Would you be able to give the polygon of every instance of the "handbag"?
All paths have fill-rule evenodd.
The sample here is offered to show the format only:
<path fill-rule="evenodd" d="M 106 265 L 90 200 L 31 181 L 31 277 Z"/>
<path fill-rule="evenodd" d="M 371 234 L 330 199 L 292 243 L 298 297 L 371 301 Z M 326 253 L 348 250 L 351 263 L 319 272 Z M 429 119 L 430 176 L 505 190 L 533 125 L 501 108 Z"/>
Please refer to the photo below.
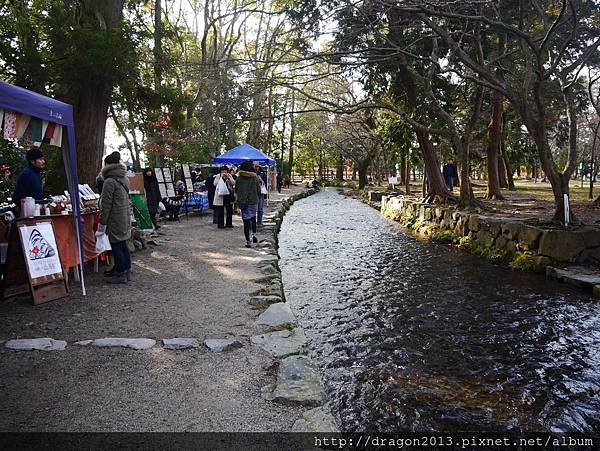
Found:
<path fill-rule="evenodd" d="M 110 242 L 106 233 L 102 233 L 104 234 L 97 235 L 96 238 L 96 252 L 101 253 L 106 251 L 110 251 L 112 248 Z"/>
<path fill-rule="evenodd" d="M 265 195 L 269 193 L 268 192 L 264 184 L 261 184 L 261 194 Z"/>
<path fill-rule="evenodd" d="M 229 190 L 224 180 L 221 178 L 218 183 L 216 189 L 216 194 L 220 196 L 226 196 L 230 194 Z"/>

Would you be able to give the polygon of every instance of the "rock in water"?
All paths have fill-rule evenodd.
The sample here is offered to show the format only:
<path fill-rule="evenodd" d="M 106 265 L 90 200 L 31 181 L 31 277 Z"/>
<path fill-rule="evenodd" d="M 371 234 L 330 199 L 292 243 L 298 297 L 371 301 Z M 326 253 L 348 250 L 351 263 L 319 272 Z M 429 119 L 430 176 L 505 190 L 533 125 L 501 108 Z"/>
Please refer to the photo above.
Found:
<path fill-rule="evenodd" d="M 206 339 L 204 343 L 211 351 L 216 353 L 229 351 L 238 348 L 242 347 L 242 345 L 238 340 L 234 339 Z"/>
<path fill-rule="evenodd" d="M 122 347 L 129 348 L 137 350 L 144 350 L 152 348 L 156 344 L 156 340 L 145 338 L 120 338 L 108 337 L 94 340 L 90 345 L 96 347 Z"/>
<path fill-rule="evenodd" d="M 309 358 L 305 356 L 291 356 L 284 359 L 280 365 L 276 385 L 274 389 L 262 393 L 265 399 L 283 403 L 288 403 L 312 406 L 317 406 L 323 403 L 324 395 L 320 377 L 317 370 L 313 365 Z"/>
<path fill-rule="evenodd" d="M 256 324 L 274 327 L 290 324 L 295 324 L 296 320 L 289 306 L 285 303 L 276 303 L 271 305 L 260 315 L 256 321 Z"/>
<path fill-rule="evenodd" d="M 273 332 L 260 335 L 252 336 L 250 340 L 252 344 L 258 346 L 266 351 L 274 357 L 280 358 L 295 354 L 300 354 L 306 352 L 306 341 L 304 333 L 302 329 L 295 329 L 291 331 L 286 330 Z"/>
<path fill-rule="evenodd" d="M 10 340 L 5 343 L 5 347 L 15 350 L 34 350 L 45 351 L 64 350 L 67 344 L 66 341 L 56 340 L 47 337 L 45 338 L 23 339 L 18 339 Z"/>
<path fill-rule="evenodd" d="M 176 350 L 195 348 L 199 348 L 200 345 L 198 340 L 195 338 L 174 338 L 170 339 L 163 339 L 163 344 L 165 349 Z"/>
<path fill-rule="evenodd" d="M 334 418 L 329 409 L 323 406 L 312 409 L 304 413 L 302 418 L 295 422 L 292 428 L 292 432 L 321 432 L 336 433 L 340 432 L 335 422 Z"/>

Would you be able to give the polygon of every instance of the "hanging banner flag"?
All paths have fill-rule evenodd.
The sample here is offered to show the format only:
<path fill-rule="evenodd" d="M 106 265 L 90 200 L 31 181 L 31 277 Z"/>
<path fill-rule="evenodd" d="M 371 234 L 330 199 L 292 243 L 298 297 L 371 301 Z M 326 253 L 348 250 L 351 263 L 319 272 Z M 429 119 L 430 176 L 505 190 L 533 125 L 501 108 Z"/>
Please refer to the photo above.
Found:
<path fill-rule="evenodd" d="M 31 116 L 24 114 L 18 114 L 17 121 L 17 133 L 16 138 L 20 140 L 23 136 L 30 122 L 31 118 Z"/>
<path fill-rule="evenodd" d="M 41 143 L 42 137 L 42 120 L 35 117 L 31 119 L 29 127 L 30 127 L 30 138 L 34 143 L 39 142 Z"/>
<path fill-rule="evenodd" d="M 44 135 L 43 141 L 44 140 L 45 140 L 49 141 L 52 137 L 53 136 L 56 125 L 55 123 L 51 122 L 49 122 L 48 126 Z"/>
<path fill-rule="evenodd" d="M 2 109 L 0 109 L 0 129 L 2 129 L 2 126 L 4 114 L 4 110 Z"/>
<path fill-rule="evenodd" d="M 54 132 L 50 140 L 50 145 L 55 145 L 53 146 L 61 147 L 62 145 L 62 134 L 63 128 L 61 125 L 55 124 Z"/>
<path fill-rule="evenodd" d="M 37 141 L 33 144 L 37 147 L 40 147 L 42 142 L 44 139 L 47 129 L 49 125 L 49 121 L 43 120 L 42 122 L 41 137 L 38 143 Z"/>
<path fill-rule="evenodd" d="M 17 132 L 17 113 L 10 111 L 5 111 L 4 128 L 4 139 L 15 139 Z"/>

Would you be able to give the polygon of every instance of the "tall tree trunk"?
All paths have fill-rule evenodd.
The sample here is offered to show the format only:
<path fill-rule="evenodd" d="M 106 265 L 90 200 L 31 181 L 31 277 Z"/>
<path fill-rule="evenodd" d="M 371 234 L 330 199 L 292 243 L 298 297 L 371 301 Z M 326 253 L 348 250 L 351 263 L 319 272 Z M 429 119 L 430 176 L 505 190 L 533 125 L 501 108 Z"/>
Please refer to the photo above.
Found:
<path fill-rule="evenodd" d="M 106 65 L 104 70 L 108 77 L 99 77 L 95 74 L 81 74 L 75 89 L 73 99 L 78 170 L 80 182 L 94 186 L 95 178 L 99 172 L 104 151 L 104 144 L 107 118 L 114 81 L 111 76 L 114 68 Z M 97 2 L 90 0 L 85 0 L 81 2 L 82 11 L 81 26 L 92 26 L 109 34 L 116 32 L 122 20 L 124 0 L 113 0 L 102 2 Z"/>
<path fill-rule="evenodd" d="M 429 190 L 427 198 L 433 199 L 437 196 L 446 197 L 451 196 L 447 188 L 440 169 L 440 164 L 432 144 L 426 134 L 419 130 L 415 129 L 415 133 L 421 150 L 422 151 L 425 167 L 425 173 L 427 177 Z"/>
<path fill-rule="evenodd" d="M 501 191 L 499 173 L 499 160 L 502 132 L 503 99 L 502 94 L 495 91 L 492 94 L 492 108 L 490 120 L 488 127 L 487 160 L 488 177 L 486 199 L 503 199 Z"/>
<path fill-rule="evenodd" d="M 342 154 L 340 154 L 337 162 L 336 173 L 336 179 L 339 181 L 343 181 L 344 176 L 345 162 L 344 158 Z"/>
<path fill-rule="evenodd" d="M 291 181 L 291 172 L 293 167 L 294 161 L 294 156 L 295 134 L 296 127 L 295 120 L 295 91 L 292 91 L 291 107 L 290 118 L 290 130 L 288 162 L 288 175 Z"/>
<path fill-rule="evenodd" d="M 400 167 L 400 180 L 404 183 L 406 179 L 407 167 L 407 159 L 406 152 L 402 151 L 399 165 Z"/>
<path fill-rule="evenodd" d="M 157 94 L 161 91 L 162 82 L 163 66 L 162 38 L 163 34 L 162 17 L 162 0 L 155 0 L 154 9 L 154 44 L 153 51 L 154 63 L 153 67 L 154 73 L 154 89 Z M 157 152 L 155 155 L 155 164 L 158 168 L 164 165 L 164 159 L 163 155 Z M 155 109 L 152 114 L 154 120 L 158 120 L 161 113 L 161 104 L 155 106 Z"/>
<path fill-rule="evenodd" d="M 368 184 L 368 179 L 367 174 L 369 167 L 371 163 L 371 159 L 372 158 L 368 157 L 358 162 L 358 168 L 359 185 L 359 189 L 364 189 Z"/>
<path fill-rule="evenodd" d="M 515 189 L 513 174 L 513 171 L 511 167 L 506 146 L 506 141 L 507 140 L 503 139 L 501 145 L 501 159 L 504 166 L 507 180 L 507 186 L 510 191 L 514 191 Z"/>
<path fill-rule="evenodd" d="M 501 143 L 498 164 L 498 168 L 499 180 L 500 188 L 507 189 L 508 187 L 507 171 L 502 157 L 502 145 Z"/>

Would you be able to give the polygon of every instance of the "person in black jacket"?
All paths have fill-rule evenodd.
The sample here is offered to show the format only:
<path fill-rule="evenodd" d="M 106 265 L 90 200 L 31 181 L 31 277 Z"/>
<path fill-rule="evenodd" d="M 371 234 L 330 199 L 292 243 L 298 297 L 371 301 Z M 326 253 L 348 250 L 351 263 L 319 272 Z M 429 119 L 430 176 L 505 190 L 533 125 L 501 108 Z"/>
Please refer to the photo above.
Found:
<path fill-rule="evenodd" d="M 443 171 L 442 169 L 444 179 L 448 188 L 452 193 L 455 180 L 457 180 L 458 176 L 456 167 L 454 164 L 452 159 L 449 159 L 447 163 L 443 167 Z"/>
<path fill-rule="evenodd" d="M 42 186 L 42 172 L 45 166 L 45 159 L 42 152 L 36 148 L 32 148 L 27 151 L 26 158 L 28 162 L 28 166 L 22 171 L 17 180 L 14 192 L 12 196 L 12 201 L 16 204 L 16 208 L 20 211 L 20 206 L 21 200 L 27 197 L 31 197 L 36 200 L 40 200 L 44 198 Z"/>
<path fill-rule="evenodd" d="M 157 231 L 160 227 L 157 222 L 156 216 L 158 212 L 158 206 L 161 199 L 161 196 L 157 179 L 156 178 L 154 170 L 149 167 L 144 170 L 144 186 L 146 194 L 146 200 L 150 217 L 155 228 Z"/>
<path fill-rule="evenodd" d="M 210 172 L 205 182 L 205 187 L 207 188 L 208 196 L 209 208 L 213 210 L 213 224 L 218 224 L 217 215 L 217 209 L 215 209 L 213 204 L 216 186 L 215 188 L 214 184 L 214 180 L 215 176 L 219 173 L 219 168 L 211 168 Z"/>

